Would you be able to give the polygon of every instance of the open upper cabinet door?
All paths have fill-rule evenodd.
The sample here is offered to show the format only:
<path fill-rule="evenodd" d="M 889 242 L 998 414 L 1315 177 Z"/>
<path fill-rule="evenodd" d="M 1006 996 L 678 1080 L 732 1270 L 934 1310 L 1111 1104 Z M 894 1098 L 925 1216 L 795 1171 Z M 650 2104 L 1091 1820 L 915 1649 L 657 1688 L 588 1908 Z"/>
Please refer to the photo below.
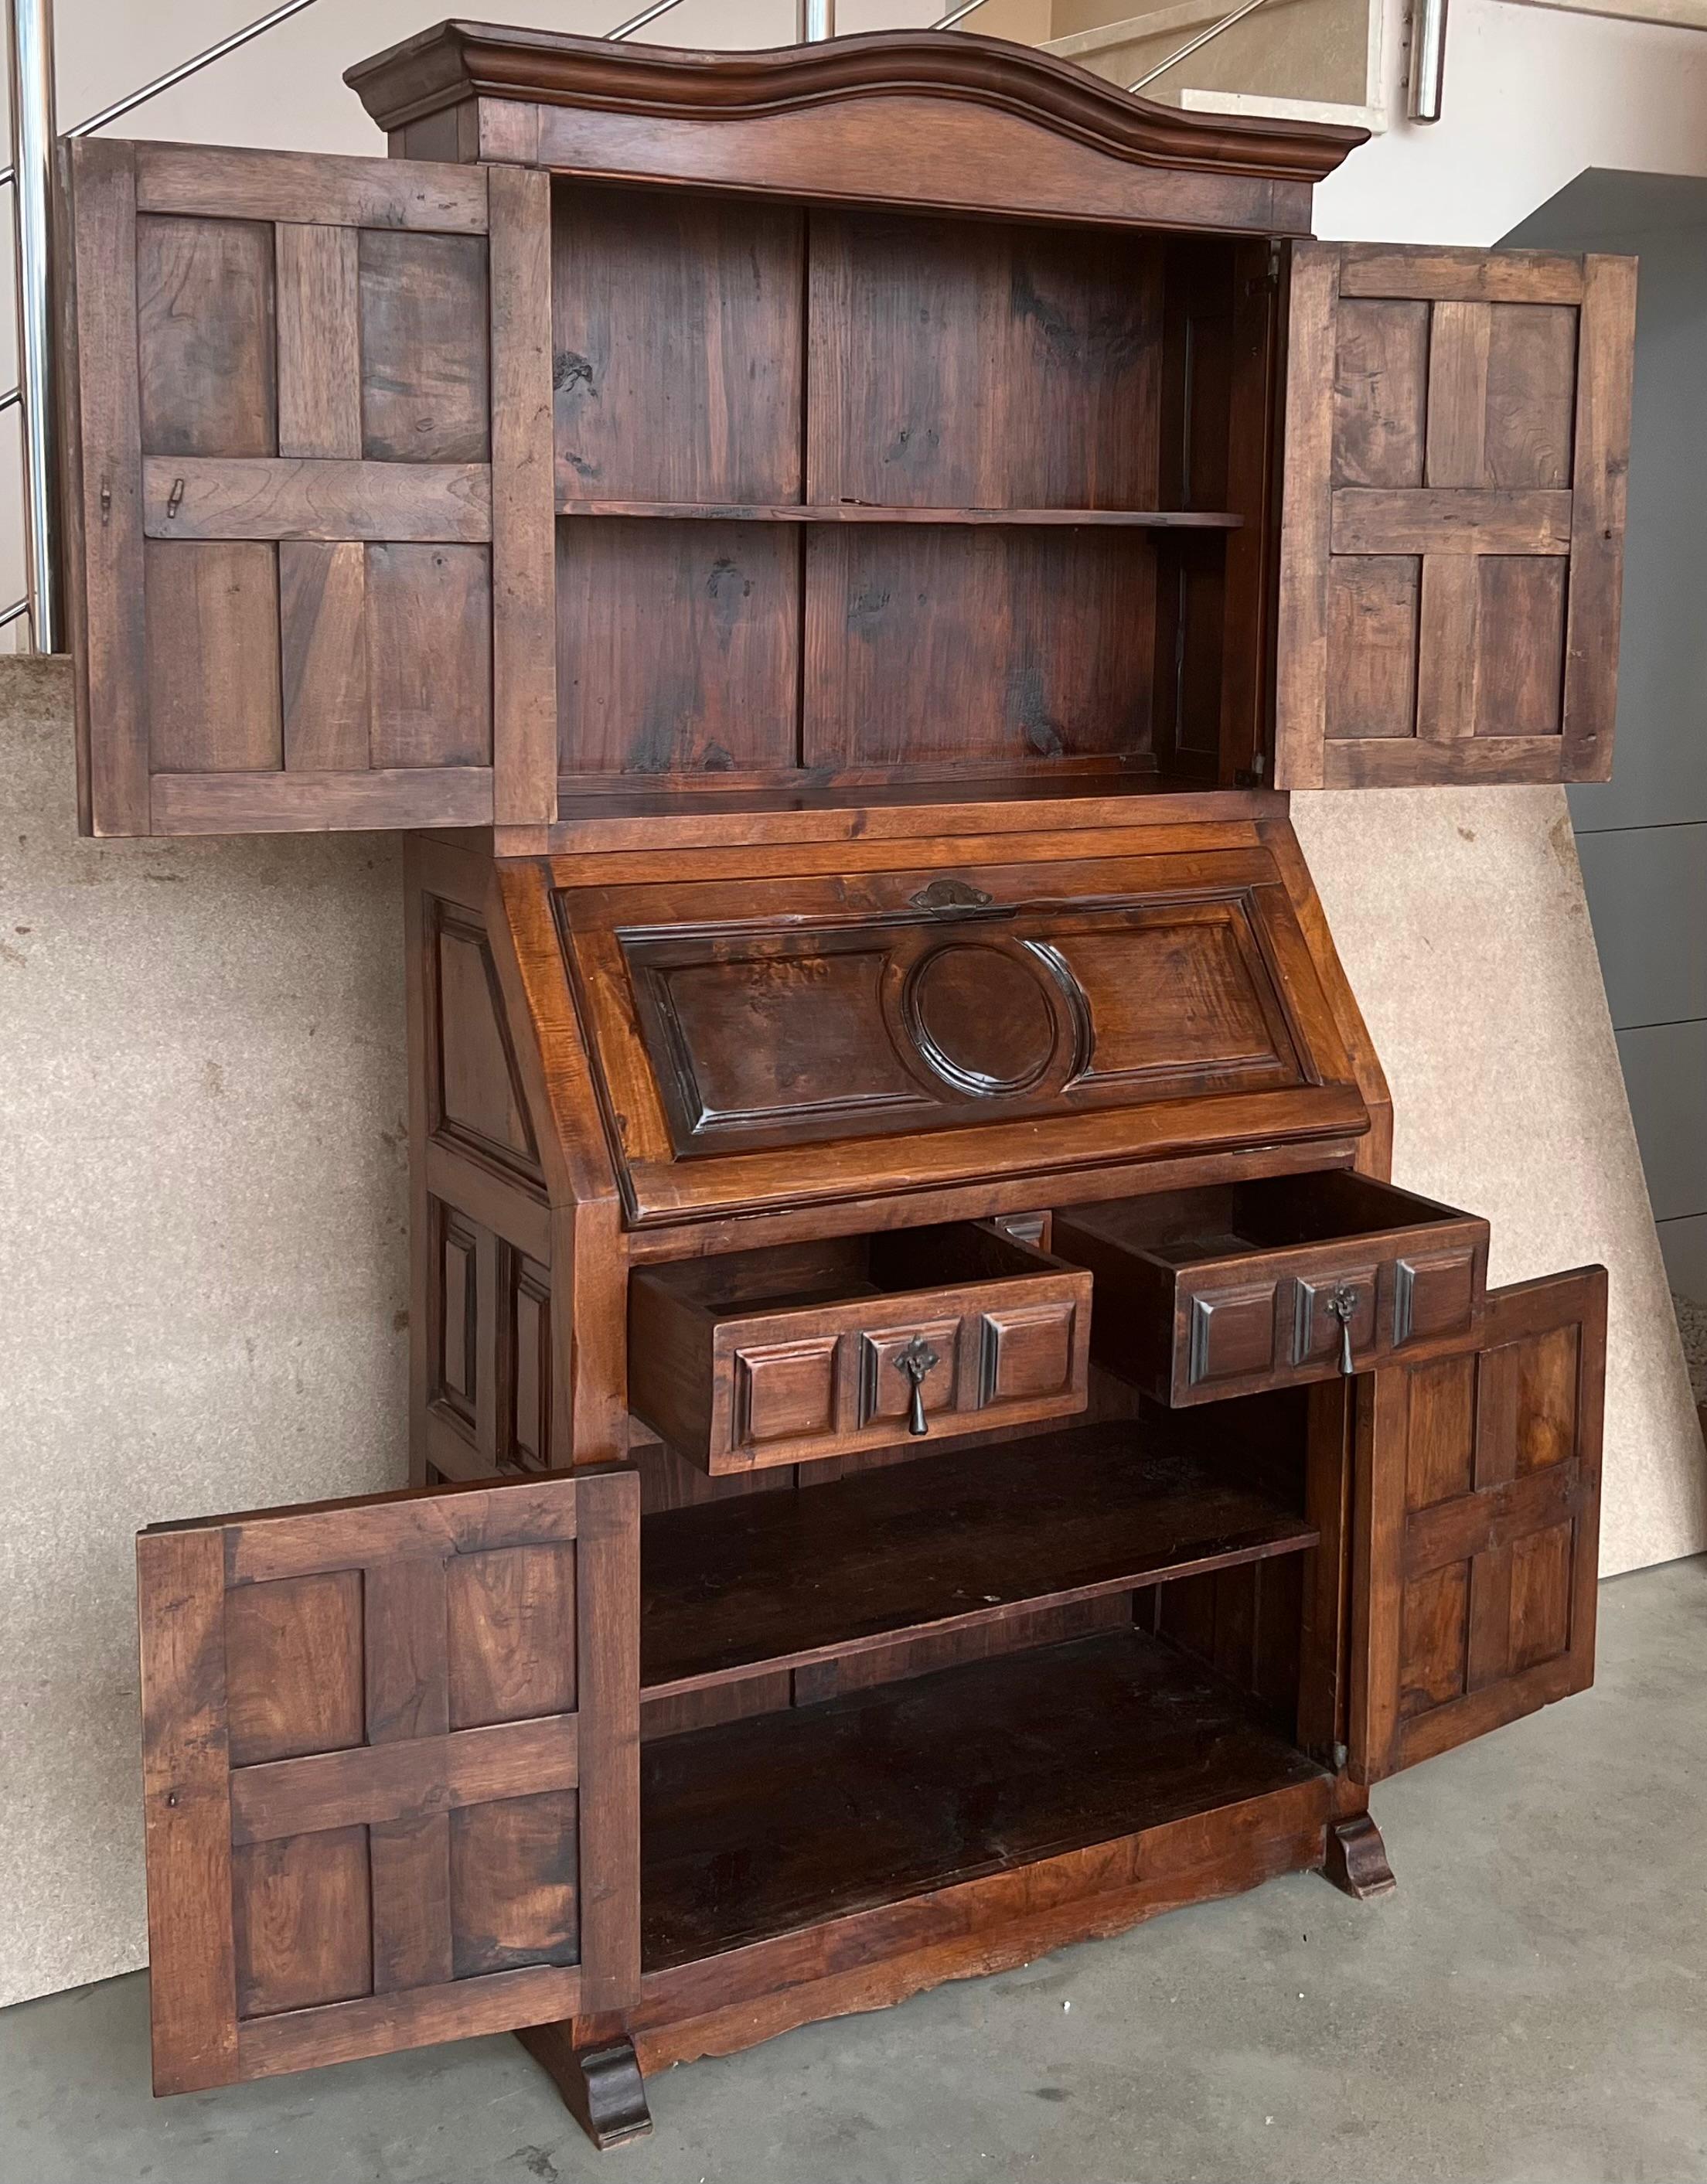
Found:
<path fill-rule="evenodd" d="M 1374 1376 L 1372 1400 L 1360 1399 L 1356 1478 L 1357 1542 L 1368 1583 L 1355 1589 L 1350 1769 L 1358 1780 L 1375 1781 L 1586 1687 L 1593 1683 L 1606 1312 L 1606 1273 L 1598 1266 L 1491 1293 L 1475 1344 Z"/>
<path fill-rule="evenodd" d="M 138 1538 L 146 1839 L 155 2091 L 175 2092 L 623 2006 L 639 1988 L 639 1477 L 615 1469 L 517 1482 L 489 1481 L 155 1529 Z"/>
<path fill-rule="evenodd" d="M 1635 259 L 1603 256 L 1307 242 L 1293 247 L 1287 363 L 1276 723 L 1276 785 L 1291 788 L 1606 779 L 1611 766 L 1634 329 Z"/>
<path fill-rule="evenodd" d="M 546 817 L 555 807 L 549 184 L 544 174 L 410 162 L 82 140 L 69 148 L 72 357 L 66 406 L 70 603 L 78 666 L 81 812 L 86 832 L 122 835 L 474 825 L 499 818 Z"/>

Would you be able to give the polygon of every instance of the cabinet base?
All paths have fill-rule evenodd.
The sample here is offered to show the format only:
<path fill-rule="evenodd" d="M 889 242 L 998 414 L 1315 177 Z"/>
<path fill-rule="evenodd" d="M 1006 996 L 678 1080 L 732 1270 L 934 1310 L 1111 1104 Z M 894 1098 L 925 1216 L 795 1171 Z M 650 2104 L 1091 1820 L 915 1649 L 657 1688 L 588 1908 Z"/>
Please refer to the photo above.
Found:
<path fill-rule="evenodd" d="M 1342 1892 L 1361 1902 L 1394 1892 L 1397 1886 L 1378 1828 L 1368 1812 L 1331 1823 L 1327 1830 L 1322 1876 Z"/>
<path fill-rule="evenodd" d="M 602 2151 L 650 2133 L 652 2126 L 640 2068 L 632 2041 L 620 2035 L 592 2046 L 575 2048 L 570 2024 L 556 2023 L 520 2031 L 516 2036 L 551 2077 L 565 2103 L 594 2146 Z"/>

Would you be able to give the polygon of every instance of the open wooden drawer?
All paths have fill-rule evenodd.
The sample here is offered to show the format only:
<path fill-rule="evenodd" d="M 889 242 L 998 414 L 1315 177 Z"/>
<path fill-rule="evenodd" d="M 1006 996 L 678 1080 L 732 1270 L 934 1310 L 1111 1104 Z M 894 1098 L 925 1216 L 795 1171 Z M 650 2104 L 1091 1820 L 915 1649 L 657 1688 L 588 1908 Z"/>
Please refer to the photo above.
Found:
<path fill-rule="evenodd" d="M 1472 1329 L 1484 1304 L 1488 1235 L 1486 1221 L 1354 1173 L 1325 1171 L 1077 1207 L 1055 1215 L 1052 1242 L 1060 1256 L 1094 1272 L 1097 1296 L 1096 1360 L 1161 1401 L 1178 1406 L 1368 1370 L 1425 1341 Z"/>
<path fill-rule="evenodd" d="M 951 1435 L 1072 1414 L 1086 1405 L 1091 1277 L 988 1225 L 957 1223 L 744 1252 L 635 1271 L 629 1296 L 630 1410 L 678 1451 L 714 1474 L 841 1455 L 929 1435 Z"/>

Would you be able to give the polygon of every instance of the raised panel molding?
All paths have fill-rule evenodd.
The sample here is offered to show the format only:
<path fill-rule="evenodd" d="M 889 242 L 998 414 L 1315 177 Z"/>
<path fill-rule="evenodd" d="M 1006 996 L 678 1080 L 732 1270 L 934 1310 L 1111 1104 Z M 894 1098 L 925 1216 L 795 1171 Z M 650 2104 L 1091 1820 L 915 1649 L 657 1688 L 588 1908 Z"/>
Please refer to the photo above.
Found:
<path fill-rule="evenodd" d="M 429 1133 L 432 1137 L 480 1156 L 528 1184 L 543 1184 L 539 1157 L 486 929 L 473 914 L 438 897 L 427 897 L 427 965 L 429 1070 Z"/>

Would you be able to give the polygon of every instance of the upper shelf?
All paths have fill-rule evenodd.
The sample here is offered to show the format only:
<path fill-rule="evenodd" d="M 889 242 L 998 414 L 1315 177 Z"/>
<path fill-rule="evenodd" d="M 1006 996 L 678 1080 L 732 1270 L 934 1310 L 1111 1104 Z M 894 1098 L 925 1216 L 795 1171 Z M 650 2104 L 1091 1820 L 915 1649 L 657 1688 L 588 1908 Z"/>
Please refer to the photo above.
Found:
<path fill-rule="evenodd" d="M 1090 527 L 1230 531 L 1241 527 L 1244 519 L 1237 514 L 1219 511 L 1068 508 L 917 507 L 856 503 L 801 504 L 745 504 L 667 502 L 578 498 L 560 493 L 555 504 L 558 514 L 571 516 L 830 524 Z"/>

